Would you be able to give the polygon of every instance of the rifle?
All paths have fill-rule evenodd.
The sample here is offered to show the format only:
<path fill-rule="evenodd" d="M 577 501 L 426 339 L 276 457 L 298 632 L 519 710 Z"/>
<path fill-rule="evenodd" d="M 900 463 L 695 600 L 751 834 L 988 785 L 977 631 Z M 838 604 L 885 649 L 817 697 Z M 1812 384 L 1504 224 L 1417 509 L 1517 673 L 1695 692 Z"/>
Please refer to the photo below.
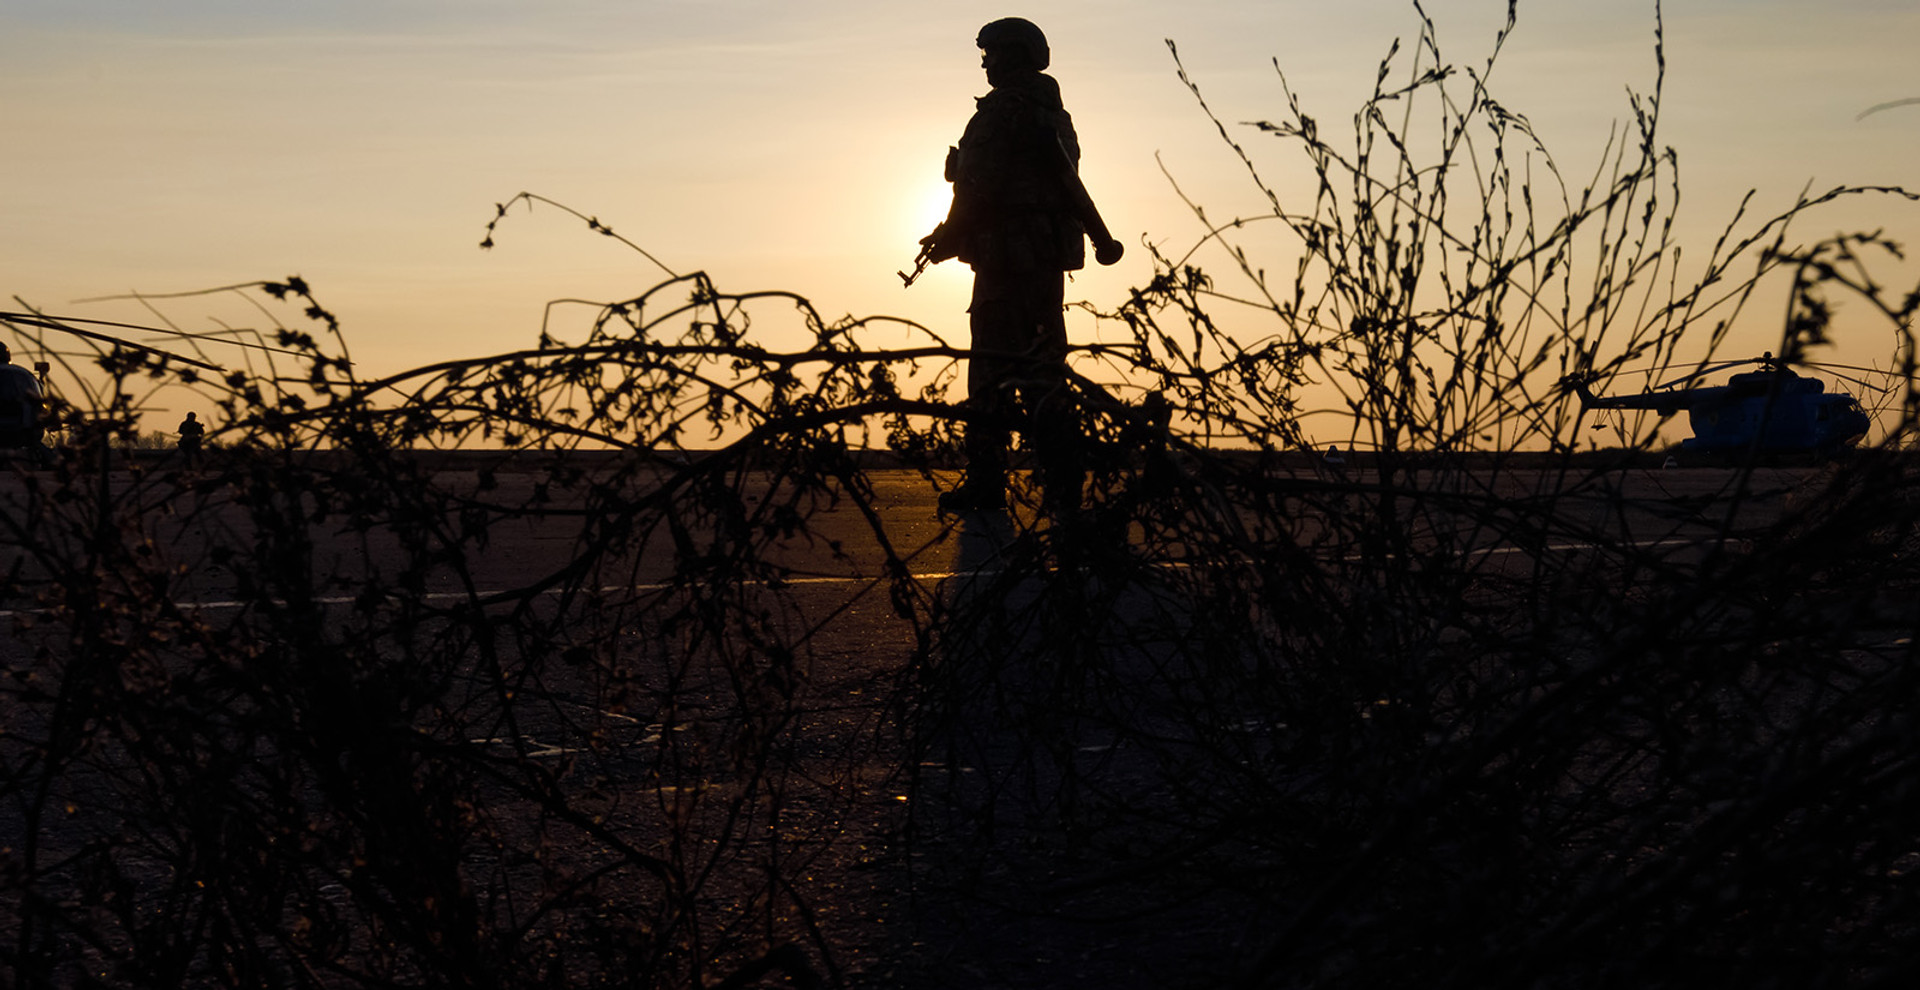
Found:
<path fill-rule="evenodd" d="M 916 256 L 912 272 L 896 272 L 903 279 L 904 287 L 909 287 L 929 266 L 958 256 L 965 212 L 960 202 L 956 201 L 951 208 L 947 220 L 936 225 L 932 232 L 920 239 L 920 250 Z"/>
<path fill-rule="evenodd" d="M 936 263 L 934 256 L 936 245 L 945 232 L 946 223 L 937 224 L 932 232 L 920 241 L 921 247 L 915 258 L 911 273 L 902 271 L 895 273 L 903 279 L 903 287 L 910 287 L 913 283 L 927 268 L 931 264 Z"/>
<path fill-rule="evenodd" d="M 923 247 L 916 257 L 911 272 L 897 271 L 896 274 L 903 279 L 903 287 L 910 287 L 925 270 L 929 266 L 930 251 Z"/>

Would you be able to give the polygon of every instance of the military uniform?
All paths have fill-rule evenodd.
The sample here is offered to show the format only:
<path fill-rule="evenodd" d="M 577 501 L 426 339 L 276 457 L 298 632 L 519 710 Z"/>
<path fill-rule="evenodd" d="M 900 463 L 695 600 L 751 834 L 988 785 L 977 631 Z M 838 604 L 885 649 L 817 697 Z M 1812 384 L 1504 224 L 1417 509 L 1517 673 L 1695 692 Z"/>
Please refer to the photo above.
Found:
<path fill-rule="evenodd" d="M 1010 428 L 1018 424 L 1034 447 L 1047 500 L 1057 506 L 1078 504 L 1081 482 L 1079 422 L 1063 372 L 1068 347 L 1064 315 L 1064 273 L 1084 268 L 1086 228 L 1077 212 L 1070 187 L 1079 156 L 1078 141 L 1055 80 L 1037 70 L 1047 64 L 1042 39 L 1039 59 L 1029 58 L 1012 71 L 988 70 L 994 89 L 979 100 L 959 144 L 948 153 L 946 176 L 954 185 L 954 204 L 940 237 L 937 257 L 956 257 L 973 267 L 975 278 L 969 310 L 973 352 L 968 369 L 969 402 L 980 415 L 966 424 L 966 482 L 942 504 L 951 509 L 991 508 L 1003 504 Z M 982 47 L 991 53 L 989 27 L 982 32 Z"/>

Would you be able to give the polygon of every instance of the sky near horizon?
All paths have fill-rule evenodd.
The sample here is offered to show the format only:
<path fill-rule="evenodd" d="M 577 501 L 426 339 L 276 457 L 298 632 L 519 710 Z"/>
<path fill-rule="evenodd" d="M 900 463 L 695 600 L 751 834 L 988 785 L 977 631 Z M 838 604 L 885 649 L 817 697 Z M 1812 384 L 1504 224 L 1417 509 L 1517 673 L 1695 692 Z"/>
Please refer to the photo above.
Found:
<path fill-rule="evenodd" d="M 1342 3 L 1107 0 L 909 5 L 892 0 L 558 0 L 338 0 L 322 3 L 215 0 L 0 0 L 0 290 L 51 312 L 110 319 L 145 317 L 129 304 L 75 302 L 128 291 L 166 293 L 300 274 L 339 318 L 366 374 L 528 346 L 549 299 L 632 297 L 663 277 L 652 264 L 553 208 L 515 209 L 488 252 L 477 248 L 496 204 L 525 189 L 596 217 L 679 272 L 706 270 L 724 291 L 788 290 L 810 297 L 825 314 L 902 316 L 963 340 L 967 270 L 951 261 L 905 291 L 897 276 L 946 205 L 940 162 L 985 87 L 972 38 L 982 22 L 1015 13 L 1042 26 L 1084 150 L 1083 177 L 1129 256 L 1117 267 L 1078 274 L 1068 296 L 1109 306 L 1152 274 L 1143 241 L 1180 256 L 1203 232 L 1172 184 L 1220 218 L 1261 209 L 1260 196 L 1178 78 L 1166 42 L 1282 195 L 1308 189 L 1299 153 L 1238 123 L 1285 115 L 1275 62 L 1316 118 L 1345 127 L 1393 39 L 1413 42 L 1420 24 L 1409 0 L 1346 0 Z M 1911 50 L 1920 37 L 1920 10 L 1908 0 L 1669 0 L 1664 10 L 1667 61 L 1663 136 L 1681 155 L 1682 237 L 1703 254 L 1749 188 L 1759 214 L 1783 210 L 1803 188 L 1851 184 L 1920 185 L 1920 105 L 1856 117 L 1870 106 L 1920 96 Z M 1592 174 L 1610 129 L 1632 119 L 1627 92 L 1653 89 L 1655 3 L 1525 0 L 1492 84 L 1503 103 L 1529 117 L 1570 177 Z M 1502 0 L 1429 0 L 1444 54 L 1462 66 L 1483 62 L 1506 12 Z M 1795 229 L 1809 241 L 1843 228 L 1881 228 L 1907 242 L 1920 232 L 1920 207 L 1878 199 L 1816 216 Z M 1848 342 L 1837 356 L 1856 363 L 1887 360 L 1882 339 Z M 1752 315 L 1754 348 L 1780 332 L 1774 314 Z M 198 317 L 191 302 L 166 311 L 190 330 Z"/>

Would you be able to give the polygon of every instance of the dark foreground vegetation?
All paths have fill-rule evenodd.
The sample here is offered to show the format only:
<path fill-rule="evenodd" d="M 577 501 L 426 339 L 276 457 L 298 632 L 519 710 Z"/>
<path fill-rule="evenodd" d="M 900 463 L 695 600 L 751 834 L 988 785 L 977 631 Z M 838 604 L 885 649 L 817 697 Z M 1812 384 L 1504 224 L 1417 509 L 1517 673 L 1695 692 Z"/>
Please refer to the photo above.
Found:
<path fill-rule="evenodd" d="M 357 377 L 338 327 L 298 279 L 240 288 L 295 322 L 212 372 L 106 344 L 67 397 L 60 459 L 0 476 L 0 925 L 0 983 L 16 986 L 482 987 L 1017 986 L 1480 987 L 1909 986 L 1920 968 L 1919 486 L 1900 456 L 1920 398 L 1898 366 L 1874 452 L 1812 472 L 1773 523 L 1702 514 L 1684 548 L 1656 540 L 1613 492 L 1615 466 L 1577 457 L 1591 426 L 1558 381 L 1712 358 L 1725 327 L 1762 279 L 1792 281 L 1795 305 L 1774 351 L 1793 357 L 1822 342 L 1839 297 L 1905 344 L 1916 301 L 1864 275 L 1895 247 L 1867 234 L 1796 247 L 1782 219 L 1736 222 L 1710 256 L 1674 279 L 1674 160 L 1657 138 L 1659 94 L 1641 97 L 1591 187 L 1565 187 L 1520 117 L 1439 56 L 1427 34 L 1397 61 L 1341 146 L 1296 107 L 1262 129 L 1298 147 L 1321 180 L 1318 199 L 1220 229 L 1289 231 L 1300 253 L 1279 285 L 1253 255 L 1228 253 L 1223 281 L 1179 258 L 1102 318 L 1129 337 L 1076 356 L 1090 474 L 1083 512 L 956 521 L 961 566 L 915 578 L 921 546 L 879 502 L 868 447 L 886 448 L 930 490 L 967 414 L 947 396 L 963 353 L 919 327 L 910 346 L 872 347 L 877 320 L 824 320 L 798 295 L 732 294 L 693 274 L 599 309 L 589 332 L 374 380 Z M 151 389 L 184 389 L 218 400 L 204 460 L 125 464 L 98 455 Z M 1297 460 L 1312 384 L 1336 387 L 1368 450 L 1344 470 Z M 506 535 L 535 523 L 565 529 L 558 560 L 503 586 L 480 569 Z M 847 604 L 800 580 L 835 561 L 866 576 L 864 631 L 849 639 Z M 439 472 L 420 449 L 507 447 L 495 463 Z M 754 317 L 803 321 L 807 347 L 769 350 Z M 1735 460 L 1717 506 L 1738 505 L 1757 476 Z"/>

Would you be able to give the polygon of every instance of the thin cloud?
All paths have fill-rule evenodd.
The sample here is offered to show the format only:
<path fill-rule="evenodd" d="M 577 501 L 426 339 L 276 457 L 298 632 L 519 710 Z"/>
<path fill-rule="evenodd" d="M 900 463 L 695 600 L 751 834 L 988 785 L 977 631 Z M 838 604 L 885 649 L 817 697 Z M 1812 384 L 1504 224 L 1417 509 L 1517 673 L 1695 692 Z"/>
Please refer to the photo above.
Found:
<path fill-rule="evenodd" d="M 1857 115 L 1856 121 L 1861 120 L 1870 115 L 1886 110 L 1911 105 L 1920 105 L 1920 97 L 1901 99 L 1878 104 L 1868 108 Z"/>

